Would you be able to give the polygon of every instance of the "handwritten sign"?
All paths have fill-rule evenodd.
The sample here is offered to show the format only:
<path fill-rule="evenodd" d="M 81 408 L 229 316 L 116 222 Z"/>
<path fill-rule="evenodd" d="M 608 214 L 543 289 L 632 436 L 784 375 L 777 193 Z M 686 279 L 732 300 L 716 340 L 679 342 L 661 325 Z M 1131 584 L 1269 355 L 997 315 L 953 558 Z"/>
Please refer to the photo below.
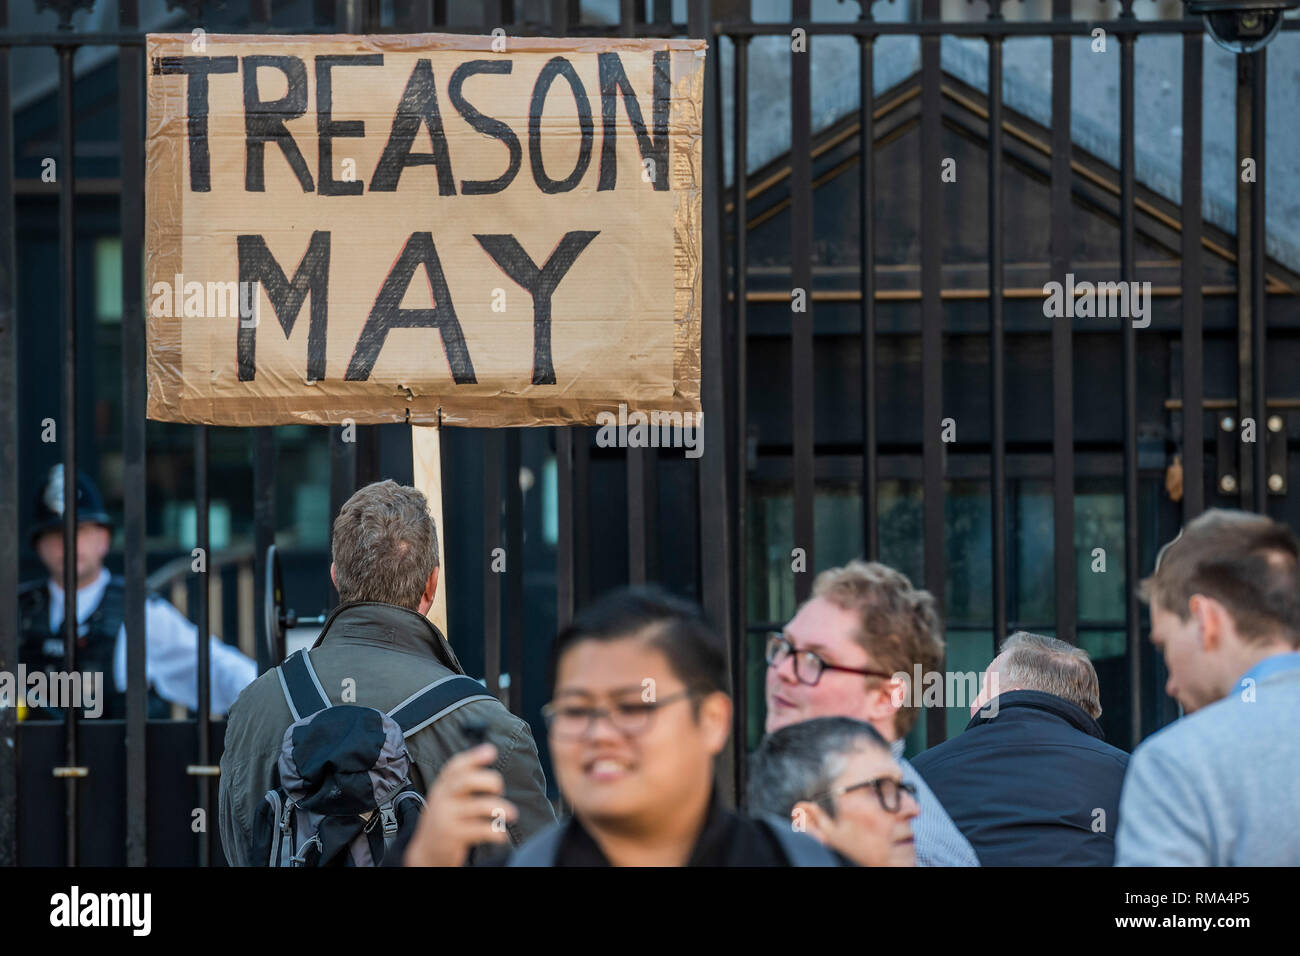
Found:
<path fill-rule="evenodd" d="M 148 37 L 147 290 L 149 418 L 224 425 L 412 421 L 488 426 L 593 423 L 603 410 L 699 411 L 703 40 L 569 39 L 447 36 L 229 36 L 197 34 Z"/>

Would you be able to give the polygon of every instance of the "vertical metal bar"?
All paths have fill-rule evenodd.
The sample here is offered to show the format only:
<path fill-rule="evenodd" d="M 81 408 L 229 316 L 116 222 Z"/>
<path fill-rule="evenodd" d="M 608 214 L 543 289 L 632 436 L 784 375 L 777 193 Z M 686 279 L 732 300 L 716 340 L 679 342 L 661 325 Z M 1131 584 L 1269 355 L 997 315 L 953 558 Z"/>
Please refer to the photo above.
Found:
<path fill-rule="evenodd" d="M 507 624 L 509 688 L 509 709 L 517 716 L 523 716 L 524 659 L 523 594 L 523 509 L 522 489 L 520 485 L 521 443 L 520 428 L 511 428 L 505 434 L 505 483 L 506 509 L 507 599 L 508 611 Z"/>
<path fill-rule="evenodd" d="M 1074 545 L 1074 450 L 1072 320 L 1057 317 L 1052 324 L 1053 432 L 1053 497 L 1055 622 L 1057 638 L 1071 643 L 1076 642 L 1076 563 Z M 1051 279 L 1065 284 L 1070 262 L 1074 225 L 1072 219 L 1071 52 L 1069 35 L 1052 36 L 1051 177 L 1050 197 L 1051 219 Z M 1070 0 L 1053 0 L 1052 13 L 1055 20 L 1070 20 Z"/>
<path fill-rule="evenodd" d="M 410 13 L 412 32 L 430 32 L 435 24 L 438 11 L 435 10 L 433 0 L 411 0 Z M 442 20 L 446 18 L 445 9 L 442 13 Z"/>
<path fill-rule="evenodd" d="M 862 396 L 863 440 L 861 485 L 864 555 L 869 560 L 879 560 L 877 428 L 875 261 L 874 64 L 874 36 L 864 36 L 859 38 L 860 106 L 859 180 L 860 200 L 860 257 Z M 869 11 L 869 1 L 864 7 Z"/>
<path fill-rule="evenodd" d="M 1181 249 L 1182 269 L 1182 299 L 1183 425 L 1184 447 L 1183 518 L 1186 523 L 1204 510 L 1204 385 L 1202 329 L 1203 317 L 1201 244 L 1202 240 L 1202 135 L 1203 35 L 1197 32 L 1185 35 L 1183 44 L 1182 173 Z"/>
<path fill-rule="evenodd" d="M 737 636 L 732 626 L 731 543 L 727 480 L 727 406 L 722 384 L 724 365 L 723 342 L 723 234 L 720 202 L 722 171 L 721 151 L 720 74 L 710 0 L 690 0 L 688 7 L 688 35 L 710 39 L 712 48 L 706 65 L 703 120 L 704 144 L 703 196 L 712 198 L 703 203 L 702 225 L 703 253 L 701 360 L 702 364 L 701 402 L 707 430 L 702 437 L 703 451 L 697 472 L 699 497 L 701 593 L 704 612 L 725 641 L 728 674 L 732 672 Z M 732 735 L 716 766 L 719 794 L 728 805 L 736 804 L 736 741 Z"/>
<path fill-rule="evenodd" d="M 483 432 L 484 464 L 484 497 L 483 501 L 485 562 L 484 567 L 484 677 L 488 691 L 500 698 L 501 616 L 501 574 L 497 569 L 495 550 L 501 547 L 501 480 L 503 437 L 500 429 L 488 429 Z M 522 561 L 522 556 L 506 553 L 505 569 L 508 574 L 516 562 Z"/>
<path fill-rule="evenodd" d="M 653 19 L 656 24 L 667 24 L 672 22 L 672 0 L 653 0 Z"/>
<path fill-rule="evenodd" d="M 272 19 L 272 0 L 250 0 L 250 25 L 254 28 L 262 28 L 270 26 Z M 138 22 L 130 25 L 138 27 Z M 128 24 L 124 23 L 121 25 L 125 28 Z"/>
<path fill-rule="evenodd" d="M 276 452 L 273 426 L 253 428 L 254 581 L 254 613 L 258 670 L 260 674 L 282 662 L 283 648 L 278 646 L 274 652 L 269 645 L 265 622 L 266 601 L 272 598 L 265 590 L 267 549 L 275 543 L 276 520 Z"/>
<path fill-rule="evenodd" d="M 652 449 L 644 448 L 628 448 L 626 458 L 628 554 L 629 582 L 633 584 L 644 584 L 647 580 L 648 548 L 648 536 L 646 479 L 647 471 L 653 466 Z"/>
<path fill-rule="evenodd" d="M 1122 319 L 1124 396 L 1124 489 L 1125 581 L 1127 646 L 1129 667 L 1131 722 L 1131 743 L 1135 748 L 1141 739 L 1141 656 L 1137 586 L 1139 574 L 1139 541 L 1138 508 L 1136 331 L 1130 318 Z M 1121 34 L 1120 87 L 1120 241 L 1121 281 L 1127 283 L 1135 280 L 1135 231 L 1134 58 L 1135 34 Z"/>
<path fill-rule="evenodd" d="M 574 592 L 575 608 L 580 608 L 588 603 L 591 597 L 591 584 L 590 565 L 591 551 L 589 495 L 590 475 L 590 436 L 587 428 L 575 425 L 572 429 L 572 446 L 573 465 L 572 472 L 573 544 Z"/>
<path fill-rule="evenodd" d="M 942 122 L 940 35 L 929 35 L 921 39 L 921 65 L 922 73 L 920 153 L 921 187 L 920 231 L 921 243 L 921 312 L 923 521 L 925 585 L 941 608 L 945 607 L 946 573 L 944 526 L 944 452 L 940 432 L 943 413 L 943 317 L 941 297 L 942 279 L 942 210 L 940 169 Z M 927 740 L 929 747 L 944 741 L 946 734 L 946 710 L 936 707 L 927 710 Z M 940 0 L 922 0 L 922 20 L 935 21 L 941 18 Z"/>
<path fill-rule="evenodd" d="M 654 465 L 655 456 L 652 449 L 629 447 L 626 451 L 626 479 L 629 583 L 634 584 L 644 584 L 647 580 L 649 542 L 649 528 L 647 520 L 647 473 Z M 634 37 L 636 30 L 636 0 L 619 0 L 619 20 L 617 32 L 622 36 Z"/>
<path fill-rule="evenodd" d="M 64 487 L 63 585 L 65 596 L 63 631 L 65 654 L 65 672 L 76 674 L 77 610 L 77 515 L 76 498 L 78 467 L 77 456 L 77 336 L 74 199 L 75 195 L 74 110 L 75 77 L 73 67 L 74 46 L 58 46 L 57 50 L 59 62 L 59 230 L 60 271 L 63 290 L 63 418 L 60 437 L 63 443 Z M 65 812 L 68 867 L 78 865 L 78 776 L 67 777 Z M 65 766 L 76 767 L 78 760 L 78 716 L 75 708 L 65 708 Z"/>
<path fill-rule="evenodd" d="M 747 569 L 748 563 L 747 515 L 748 447 L 747 381 L 748 338 L 747 325 L 747 280 L 748 258 L 747 242 L 748 216 L 747 194 L 748 80 L 748 37 L 733 37 L 733 186 L 735 218 L 734 259 L 735 327 L 734 385 L 735 421 L 734 449 L 736 474 L 735 536 L 737 561 L 735 565 L 736 609 L 736 634 L 733 692 L 735 711 L 733 736 L 745 750 L 749 705 L 748 666 L 749 653 Z M 747 793 L 747 762 L 741 758 L 737 763 L 737 794 Z"/>
<path fill-rule="evenodd" d="M 19 638 L 16 599 L 19 571 L 17 416 L 18 390 L 16 340 L 16 287 L 13 123 L 11 110 L 9 47 L 0 43 L 0 525 L 14 530 L 0 537 L 0 671 L 17 672 Z M 0 745 L 0 866 L 17 866 L 17 803 L 18 781 L 16 747 Z M 16 706 L 0 707 L 0 741 L 16 740 Z M 0 0 L 0 31 L 8 27 L 7 0 Z"/>
<path fill-rule="evenodd" d="M 484 15 L 484 29 L 489 32 L 493 29 L 506 26 L 514 22 L 513 0 L 487 0 L 483 3 Z"/>
<path fill-rule="evenodd" d="M 1252 329 L 1251 354 L 1252 412 L 1256 425 L 1255 440 L 1252 444 L 1253 509 L 1260 514 L 1267 514 L 1268 477 L 1266 454 L 1268 429 L 1267 420 L 1265 369 L 1266 327 L 1265 268 L 1267 256 L 1265 227 L 1266 159 L 1267 47 L 1252 54 L 1251 119 L 1251 151 L 1256 163 L 1256 178 L 1250 189 L 1251 251 L 1249 282 L 1250 286 Z"/>
<path fill-rule="evenodd" d="M 126 664 L 127 671 L 126 720 L 126 855 L 128 866 L 144 866 L 147 862 L 147 756 L 146 721 L 148 708 L 145 635 L 146 553 L 146 456 L 145 331 L 142 298 L 143 208 L 143 131 L 141 111 L 144 68 L 143 48 L 122 46 L 118 50 L 121 167 L 122 329 L 124 541 Z M 119 22 L 124 31 L 139 30 L 138 0 L 119 0 Z"/>
<path fill-rule="evenodd" d="M 989 119 L 988 178 L 989 303 L 992 425 L 991 434 L 991 481 L 993 637 L 992 653 L 996 655 L 998 645 L 1007 635 L 1007 567 L 1006 502 L 1005 354 L 1003 308 L 1004 279 L 1002 151 L 1003 136 L 1002 121 L 1002 81 L 1003 45 L 1001 37 L 989 37 L 988 93 Z"/>
<path fill-rule="evenodd" d="M 209 436 L 207 426 L 195 426 L 194 439 L 195 499 L 196 511 L 196 544 L 202 556 L 198 579 L 197 608 L 197 705 L 198 763 L 205 767 L 210 765 L 210 669 L 210 586 L 209 567 L 211 562 L 209 524 Z M 197 778 L 199 804 L 205 820 L 211 820 L 211 777 L 203 774 Z M 199 865 L 206 867 L 211 863 L 211 839 L 209 826 L 199 832 Z"/>
<path fill-rule="evenodd" d="M 550 0 L 550 23 L 554 36 L 567 36 L 572 19 L 572 11 L 571 0 Z"/>
<path fill-rule="evenodd" d="M 573 428 L 561 427 L 556 430 L 557 544 L 556 543 L 557 631 L 565 630 L 573 619 L 575 590 L 574 583 L 574 507 Z"/>
<path fill-rule="evenodd" d="M 1253 213 L 1252 194 L 1253 187 L 1239 171 L 1236 178 L 1237 286 L 1238 323 L 1237 332 L 1237 422 L 1249 415 L 1254 395 L 1252 382 L 1253 362 L 1253 298 L 1251 284 L 1254 232 L 1251 218 Z M 1255 61 L 1252 56 L 1240 55 L 1235 57 L 1237 72 L 1236 99 L 1236 132 L 1237 170 L 1242 170 L 1246 161 L 1253 161 L 1258 173 L 1259 157 L 1254 156 L 1252 76 Z M 1244 454 L 1239 441 L 1237 447 L 1240 507 L 1246 510 L 1252 506 L 1255 480 L 1253 455 Z M 1257 430 L 1264 423 L 1256 422 Z M 1235 434 L 1242 434 L 1240 426 Z"/>
<path fill-rule="evenodd" d="M 810 594 L 815 567 L 814 514 L 814 394 L 812 236 L 811 131 L 811 41 L 804 52 L 791 52 L 791 172 L 790 179 L 791 331 L 793 487 L 793 546 L 804 554 L 804 570 L 794 572 L 796 602 L 803 602 Z M 810 18 L 811 0 L 793 0 L 793 20 L 806 23 Z M 793 308 L 802 301 L 803 312 Z"/>
<path fill-rule="evenodd" d="M 363 30 L 365 0 L 335 0 L 335 24 L 339 33 L 360 34 Z"/>

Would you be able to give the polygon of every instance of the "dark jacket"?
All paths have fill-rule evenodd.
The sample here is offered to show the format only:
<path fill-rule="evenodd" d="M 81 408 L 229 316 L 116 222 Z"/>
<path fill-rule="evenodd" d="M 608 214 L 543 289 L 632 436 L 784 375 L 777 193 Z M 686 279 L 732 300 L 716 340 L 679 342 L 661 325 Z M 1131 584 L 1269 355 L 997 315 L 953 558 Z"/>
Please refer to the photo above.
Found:
<path fill-rule="evenodd" d="M 806 862 L 802 865 L 829 866 L 852 866 L 848 860 L 804 834 L 792 832 L 787 822 L 776 820 L 772 826 L 725 808 L 715 790 L 711 798 L 707 815 L 686 866 L 691 867 L 783 867 L 795 865 L 791 858 L 792 849 L 782 844 L 783 839 L 803 846 L 798 852 Z M 475 860 L 471 865 L 543 866 L 572 867 L 610 867 L 610 863 L 595 840 L 575 816 L 545 830 L 523 848 L 510 853 L 494 853 Z M 541 843 L 553 845 L 553 849 L 541 849 Z"/>
<path fill-rule="evenodd" d="M 340 704 L 345 680 L 352 680 L 356 704 L 389 711 L 435 679 L 464 672 L 444 636 L 427 619 L 413 611 L 388 604 L 363 602 L 339 606 L 327 621 L 311 652 L 311 663 L 332 703 Z M 274 668 L 245 688 L 229 712 L 220 778 L 219 815 L 223 848 L 230 865 L 263 865 L 265 861 L 252 859 L 253 819 L 272 783 L 285 729 L 294 722 Z M 530 727 L 495 700 L 475 700 L 457 708 L 407 739 L 413 784 L 425 793 L 446 759 L 473 744 L 463 729 L 467 723 L 487 724 L 486 742 L 494 743 L 499 755 L 493 766 L 505 778 L 506 796 L 519 810 L 518 820 L 508 826 L 512 840 L 516 845 L 555 820 Z"/>
<path fill-rule="evenodd" d="M 1055 695 L 1021 689 L 998 695 L 996 716 L 977 713 L 962 734 L 919 755 L 912 762 L 974 848 L 984 866 L 1046 866 L 1077 865 L 1110 866 L 1113 862 L 1119 800 L 1128 754 L 1104 742 L 1100 724 L 1079 707 Z"/>

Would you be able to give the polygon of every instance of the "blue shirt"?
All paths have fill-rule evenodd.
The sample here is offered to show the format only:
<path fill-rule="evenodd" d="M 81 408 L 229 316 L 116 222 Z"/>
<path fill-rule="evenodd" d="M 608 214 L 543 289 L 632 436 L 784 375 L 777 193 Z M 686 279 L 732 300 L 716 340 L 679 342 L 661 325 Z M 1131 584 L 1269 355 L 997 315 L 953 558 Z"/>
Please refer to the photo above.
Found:
<path fill-rule="evenodd" d="M 146 678 L 162 698 L 193 710 L 197 708 L 197 627 L 174 607 L 162 599 L 148 598 L 145 606 Z M 210 636 L 211 711 L 215 714 L 225 714 L 242 689 L 257 677 L 256 662 L 214 636 Z M 86 633 L 89 619 L 102 599 L 112 575 L 103 568 L 97 580 L 77 590 L 77 615 L 80 633 Z M 58 634 L 65 615 L 65 592 L 51 579 L 47 584 L 50 599 L 49 616 L 51 634 Z M 126 691 L 126 633 L 124 624 L 119 630 L 114 652 L 113 678 L 118 691 Z M 55 653 L 62 653 L 62 639 L 57 639 Z"/>
<path fill-rule="evenodd" d="M 1300 669 L 1300 651 L 1283 653 L 1268 657 L 1262 660 L 1243 674 L 1237 684 L 1244 685 L 1248 680 L 1257 685 L 1260 681 L 1275 674 L 1295 669 Z"/>

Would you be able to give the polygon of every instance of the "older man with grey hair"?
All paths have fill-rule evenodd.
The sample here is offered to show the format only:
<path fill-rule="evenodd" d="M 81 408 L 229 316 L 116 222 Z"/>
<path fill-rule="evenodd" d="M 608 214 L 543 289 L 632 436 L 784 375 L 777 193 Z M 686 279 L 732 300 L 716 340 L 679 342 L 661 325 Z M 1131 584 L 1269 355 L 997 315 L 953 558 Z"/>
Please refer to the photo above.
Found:
<path fill-rule="evenodd" d="M 903 780 L 903 770 L 892 756 L 889 744 L 869 723 L 845 717 L 822 717 L 786 726 L 766 736 L 753 758 L 748 791 L 748 812 L 781 817 L 853 862 L 863 866 L 914 866 L 917 860 L 911 821 L 920 813 L 914 785 Z"/>
<path fill-rule="evenodd" d="M 341 600 L 307 654 L 319 689 L 332 704 L 353 703 L 389 713 L 438 680 L 465 673 L 446 638 L 425 616 L 433 603 L 439 576 L 437 533 L 423 493 L 388 480 L 362 487 L 343 506 L 333 525 L 331 573 Z M 496 747 L 494 767 L 504 777 L 507 799 L 519 810 L 516 818 L 505 826 L 516 845 L 555 819 L 545 792 L 545 781 L 529 726 L 486 693 L 454 700 L 405 739 L 411 762 L 411 782 L 424 793 L 448 758 L 482 740 Z M 230 710 L 221 767 L 219 814 L 223 849 L 231 865 L 267 865 L 254 856 L 256 815 L 273 780 L 286 729 L 295 722 L 278 671 L 270 670 L 246 688 Z"/>
<path fill-rule="evenodd" d="M 1119 800 L 1128 754 L 1106 743 L 1097 719 L 1101 713 L 1097 674 L 1085 650 L 1051 637 L 1018 632 L 1007 639 L 985 673 L 966 732 L 916 757 L 913 763 L 986 866 L 1112 865 Z"/>

